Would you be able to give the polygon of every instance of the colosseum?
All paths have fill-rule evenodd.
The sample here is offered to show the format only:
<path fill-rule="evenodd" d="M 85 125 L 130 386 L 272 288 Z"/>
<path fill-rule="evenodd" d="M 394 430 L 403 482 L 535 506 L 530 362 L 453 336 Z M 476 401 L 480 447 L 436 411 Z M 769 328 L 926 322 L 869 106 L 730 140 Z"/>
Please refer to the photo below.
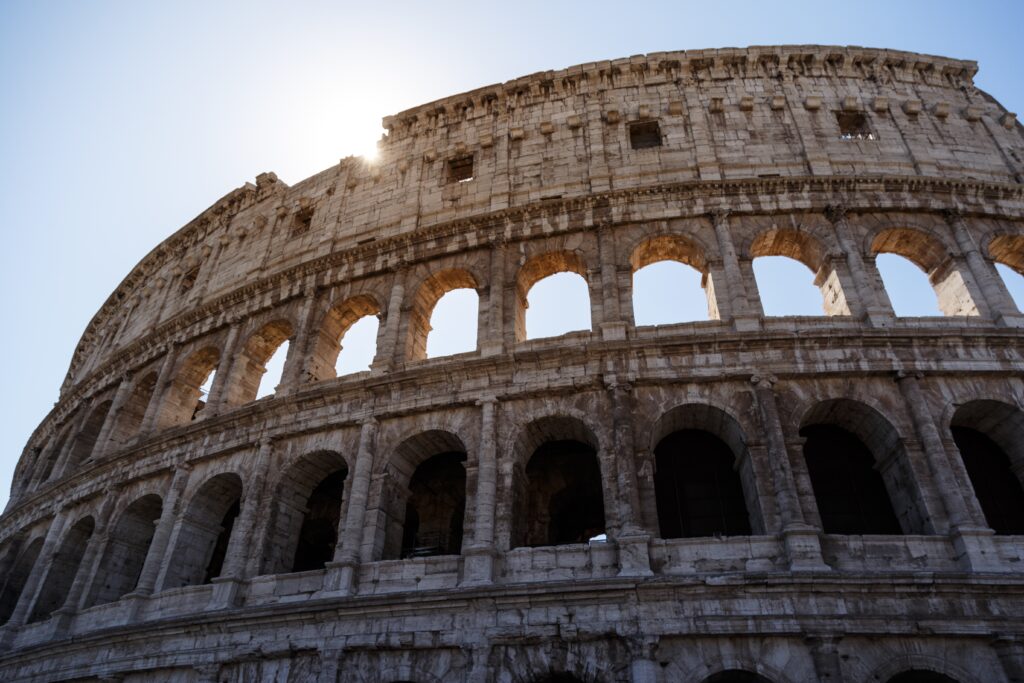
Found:
<path fill-rule="evenodd" d="M 147 254 L 105 301 L 78 342 L 59 399 L 23 449 L 0 529 L 0 681 L 344 682 L 945 683 L 1024 682 L 1024 321 L 995 264 L 1024 274 L 1024 127 L 975 85 L 975 62 L 860 47 L 785 46 L 658 53 L 540 73 L 433 102 L 386 118 L 377 162 L 353 157 L 290 187 L 269 172 L 227 194 Z M 636 270 L 669 259 L 700 271 L 707 320 L 658 326 L 636 325 L 631 288 Z M 524 316 L 533 284 L 564 271 L 586 279 L 592 328 L 552 338 L 529 339 Z M 765 316 L 751 263 L 762 256 L 787 256 L 809 267 L 821 292 L 821 316 Z M 428 359 L 432 312 L 443 294 L 474 289 L 479 302 L 474 351 Z M 897 317 L 875 262 L 880 254 L 900 254 L 926 273 L 944 317 Z M 338 375 L 343 335 L 366 316 L 379 320 L 375 355 L 368 370 Z M 268 396 L 257 399 L 268 359 L 287 342 L 283 374 Z"/>

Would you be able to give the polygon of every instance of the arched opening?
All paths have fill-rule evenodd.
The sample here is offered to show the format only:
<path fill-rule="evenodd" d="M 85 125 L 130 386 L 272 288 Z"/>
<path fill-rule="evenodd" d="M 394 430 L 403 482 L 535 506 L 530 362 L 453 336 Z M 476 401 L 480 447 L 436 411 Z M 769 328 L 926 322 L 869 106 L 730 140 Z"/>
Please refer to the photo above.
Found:
<path fill-rule="evenodd" d="M 63 451 L 71 434 L 74 417 L 69 420 L 70 424 L 65 427 L 56 440 L 53 447 L 46 452 L 43 460 L 40 464 L 41 469 L 38 481 L 41 485 L 50 479 L 53 475 L 53 471 L 62 451 Z"/>
<path fill-rule="evenodd" d="M 770 680 L 756 673 L 736 669 L 719 672 L 703 680 L 703 683 L 771 683 Z"/>
<path fill-rule="evenodd" d="M 707 431 L 695 429 L 687 429 L 674 432 L 660 441 L 655 449 L 656 471 L 654 480 L 661 538 L 747 535 L 752 532 L 742 485 L 736 469 L 736 456 L 722 440 Z"/>
<path fill-rule="evenodd" d="M 247 340 L 243 349 L 233 364 L 231 385 L 228 391 L 228 405 L 237 406 L 274 393 L 281 379 L 288 341 L 294 333 L 291 324 L 285 320 L 277 320 L 263 326 Z M 271 359 L 279 352 L 281 352 L 273 372 L 269 372 Z"/>
<path fill-rule="evenodd" d="M 514 474 L 515 513 L 513 517 L 513 547 L 520 546 L 538 547 L 588 542 L 606 533 L 605 511 L 600 466 L 597 456 L 597 440 L 589 429 L 575 418 L 549 417 L 535 421 L 526 427 L 517 442 L 517 463 Z M 525 468 L 520 467 L 525 459 Z"/>
<path fill-rule="evenodd" d="M 186 424 L 197 417 L 205 406 L 208 393 L 208 388 L 212 383 L 213 376 L 220 358 L 220 351 L 213 347 L 207 347 L 190 354 L 181 365 L 166 395 L 158 424 L 163 427 Z"/>
<path fill-rule="evenodd" d="M 1009 404 L 989 400 L 971 401 L 958 408 L 951 421 L 951 432 L 968 474 L 977 500 L 985 516 L 987 524 L 998 534 L 1024 534 L 1024 488 L 1020 479 L 1014 471 L 1013 462 L 1024 462 L 1024 413 Z"/>
<path fill-rule="evenodd" d="M 162 509 L 162 500 L 158 495 L 149 494 L 135 501 L 122 513 L 110 537 L 97 573 L 93 588 L 85 603 L 87 607 L 116 601 L 134 589 L 141 574 Z"/>
<path fill-rule="evenodd" d="M 631 257 L 633 276 L 633 303 L 635 325 L 658 325 L 718 319 L 718 308 L 703 252 L 690 241 L 678 235 L 662 235 L 645 240 L 634 251 Z"/>
<path fill-rule="evenodd" d="M 313 345 L 307 373 L 310 380 L 316 382 L 369 369 L 375 355 L 377 335 L 381 310 L 375 299 L 369 295 L 361 294 L 347 299 L 341 303 L 332 306 L 325 316 Z"/>
<path fill-rule="evenodd" d="M 426 358 L 471 351 L 477 349 L 478 299 L 477 290 L 478 284 L 472 274 L 462 269 L 447 269 L 431 275 L 424 280 L 414 295 L 410 312 L 407 357 L 411 360 L 422 360 Z M 432 333 L 436 324 L 436 333 Z"/>
<path fill-rule="evenodd" d="M 876 411 L 863 403 L 847 399 L 832 399 L 818 403 L 808 411 L 801 422 L 800 434 L 805 440 L 803 448 L 807 470 L 825 533 L 841 534 L 919 534 L 925 531 L 923 507 L 902 441 L 892 424 Z"/>
<path fill-rule="evenodd" d="M 875 468 L 875 458 L 868 448 L 853 434 L 837 426 L 826 424 L 805 426 L 800 433 L 805 439 L 804 454 L 824 532 L 832 534 L 901 534 L 901 529 L 881 476 Z"/>
<path fill-rule="evenodd" d="M 533 257 L 523 265 L 517 276 L 516 288 L 517 300 L 514 332 L 516 341 L 556 336 L 579 330 L 589 331 L 592 327 L 590 298 L 586 266 L 578 252 L 556 251 Z"/>
<path fill-rule="evenodd" d="M 20 553 L 8 575 L 4 579 L 3 587 L 0 593 L 0 624 L 6 623 L 10 618 L 20 598 L 29 576 L 35 568 L 44 540 L 40 537 L 35 539 Z"/>
<path fill-rule="evenodd" d="M 387 519 L 385 534 L 384 559 L 460 554 L 463 540 L 466 476 L 464 463 L 468 457 L 460 438 L 449 432 L 435 430 L 422 433 L 404 441 L 397 449 L 389 468 L 391 476 L 384 508 Z"/>
<path fill-rule="evenodd" d="M 759 234 L 751 244 L 750 251 L 755 279 L 765 316 L 793 316 L 850 315 L 850 309 L 837 272 L 825 257 L 825 250 L 820 241 L 805 231 L 775 228 Z"/>
<path fill-rule="evenodd" d="M 239 514 L 242 485 L 241 479 L 236 474 L 219 474 L 203 484 L 192 498 L 179 525 L 175 545 L 163 584 L 164 590 L 178 587 L 205 584 L 220 575 L 235 520 Z"/>
<path fill-rule="evenodd" d="M 65 534 L 58 551 L 54 554 L 29 619 L 29 623 L 41 621 L 63 606 L 80 567 L 81 562 L 96 525 L 91 516 L 80 520 Z"/>
<path fill-rule="evenodd" d="M 942 312 L 939 308 L 937 299 L 926 274 L 920 267 L 905 257 L 896 254 L 884 253 L 876 256 L 876 265 L 894 312 L 898 317 L 912 317 L 941 316 Z"/>
<path fill-rule="evenodd" d="M 997 235 L 990 241 L 988 250 L 995 263 L 995 267 L 1017 308 L 1019 312 L 1024 312 L 1024 235 Z"/>
<path fill-rule="evenodd" d="M 977 306 L 957 265 L 949 256 L 947 250 L 938 239 L 920 230 L 904 228 L 893 228 L 878 233 L 872 240 L 871 253 L 875 255 L 894 254 L 908 260 L 926 274 L 939 310 L 945 316 L 979 315 Z M 902 269 L 892 270 L 893 263 L 899 263 L 894 259 L 876 259 L 891 302 L 899 315 L 931 309 L 923 293 L 914 298 L 910 287 L 917 275 L 904 264 Z M 890 273 L 883 272 L 883 267 L 889 269 Z M 900 302 L 900 309 L 896 308 L 896 302 Z"/>
<path fill-rule="evenodd" d="M 426 357 L 432 358 L 474 351 L 477 347 L 477 334 L 476 323 L 479 313 L 479 296 L 475 290 L 463 288 L 450 291 L 441 297 L 435 305 L 430 318 L 430 331 L 427 338 Z"/>
<path fill-rule="evenodd" d="M 927 670 L 913 669 L 898 674 L 890 678 L 887 683 L 958 683 L 956 680 L 943 674 Z"/>
<path fill-rule="evenodd" d="M 112 404 L 112 400 L 105 400 L 93 408 L 82 428 L 75 438 L 64 470 L 65 474 L 72 474 L 83 464 L 92 457 L 94 450 L 97 446 L 97 441 Z"/>
<path fill-rule="evenodd" d="M 276 505 L 273 517 L 269 563 L 265 570 L 271 573 L 298 572 L 323 569 L 334 557 L 337 544 L 348 467 L 343 457 L 335 451 L 318 451 L 303 456 L 288 468 L 277 488 Z"/>
<path fill-rule="evenodd" d="M 136 381 L 127 400 L 122 405 L 119 412 L 115 417 L 115 423 L 110 435 L 110 443 L 115 448 L 126 445 L 138 433 L 149 405 L 153 397 L 158 377 L 157 372 L 149 372 Z"/>

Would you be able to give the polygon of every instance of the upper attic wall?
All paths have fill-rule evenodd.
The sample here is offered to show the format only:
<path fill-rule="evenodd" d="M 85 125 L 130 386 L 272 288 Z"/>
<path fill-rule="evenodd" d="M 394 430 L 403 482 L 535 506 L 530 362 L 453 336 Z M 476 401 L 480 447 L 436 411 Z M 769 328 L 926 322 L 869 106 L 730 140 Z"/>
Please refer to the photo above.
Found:
<path fill-rule="evenodd" d="M 770 176 L 914 175 L 1015 183 L 1024 181 L 1024 135 L 1010 114 L 973 86 L 976 63 L 893 51 L 835 47 L 790 46 L 658 53 L 540 73 L 433 102 L 386 118 L 377 162 L 352 157 L 291 187 L 267 173 L 224 197 L 148 254 L 118 287 L 90 323 L 74 355 L 64 388 L 75 385 L 113 354 L 170 321 L 192 324 L 202 306 L 252 295 L 261 279 L 322 257 L 449 222 L 490 215 L 547 199 L 569 199 L 601 192 L 676 183 Z M 862 112 L 871 128 L 874 140 L 840 140 L 837 112 Z M 633 149 L 628 126 L 640 120 L 657 123 L 662 145 L 652 149 Z M 449 161 L 472 158 L 472 181 L 453 182 Z"/>

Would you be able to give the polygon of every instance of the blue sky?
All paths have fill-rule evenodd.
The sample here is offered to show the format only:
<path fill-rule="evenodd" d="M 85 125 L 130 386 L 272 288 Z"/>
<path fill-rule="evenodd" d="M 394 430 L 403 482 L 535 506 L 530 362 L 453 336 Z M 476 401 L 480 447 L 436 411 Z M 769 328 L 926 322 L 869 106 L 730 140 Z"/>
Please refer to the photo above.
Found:
<path fill-rule="evenodd" d="M 224 194 L 267 170 L 292 183 L 334 164 L 343 156 L 372 149 L 382 116 L 444 96 L 535 72 L 591 61 L 664 50 L 791 43 L 848 44 L 894 48 L 979 60 L 977 83 L 1013 111 L 1024 112 L 1024 80 L 1020 75 L 1020 40 L 1024 2 L 645 2 L 388 3 L 298 2 L 36 2 L 9 0 L 0 4 L 0 225 L 4 235 L 0 275 L 7 323 L 0 354 L 5 385 L 0 412 L 0 506 L 5 502 L 12 470 L 29 435 L 54 403 L 75 345 L 91 316 L 130 269 L 153 247 Z M 676 297 L 651 309 L 691 301 Z"/>

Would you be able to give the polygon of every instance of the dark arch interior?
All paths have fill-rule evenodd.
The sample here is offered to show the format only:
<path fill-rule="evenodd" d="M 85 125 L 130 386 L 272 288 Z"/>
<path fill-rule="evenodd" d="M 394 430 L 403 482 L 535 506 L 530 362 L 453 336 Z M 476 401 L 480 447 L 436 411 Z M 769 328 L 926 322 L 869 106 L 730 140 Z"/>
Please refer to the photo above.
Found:
<path fill-rule="evenodd" d="M 292 572 L 299 572 L 323 569 L 327 563 L 333 559 L 338 539 L 338 529 L 341 513 L 342 500 L 347 469 L 343 468 L 328 475 L 314 488 L 307 501 L 306 511 L 299 534 L 298 542 L 292 568 Z"/>
<path fill-rule="evenodd" d="M 605 532 L 604 506 L 600 472 L 595 450 L 591 446 L 575 440 L 559 440 L 545 443 L 537 448 L 526 467 L 525 490 L 517 492 L 517 498 L 527 502 L 516 522 L 526 527 L 522 545 L 541 546 L 586 542 L 591 538 Z"/>
<path fill-rule="evenodd" d="M 800 435 L 806 438 L 804 454 L 823 528 L 826 533 L 839 534 L 901 534 L 902 531 L 881 475 L 874 467 L 875 459 L 870 450 L 852 433 L 833 425 L 812 425 L 802 429 Z"/>
<path fill-rule="evenodd" d="M 67 598 L 96 525 L 91 516 L 79 521 L 66 533 L 59 550 L 53 557 L 45 577 L 42 588 L 36 600 L 29 622 L 41 621 L 63 606 Z"/>
<path fill-rule="evenodd" d="M 733 452 L 721 439 L 703 430 L 687 429 L 674 432 L 660 441 L 655 450 L 656 463 L 655 492 L 661 538 L 699 537 L 721 535 L 749 535 L 751 531 L 748 513 L 740 479 L 733 466 L 735 459 Z"/>
<path fill-rule="evenodd" d="M 1012 469 L 1009 457 L 999 446 L 983 433 L 967 427 L 953 426 L 951 430 L 969 476 L 977 499 L 984 513 L 988 525 L 998 534 L 1024 534 L 1024 489 Z"/>
<path fill-rule="evenodd" d="M 142 571 L 163 506 L 161 498 L 154 494 L 149 494 L 132 503 L 120 516 L 113 534 L 107 544 L 92 590 L 87 599 L 87 606 L 109 603 L 117 600 L 135 588 Z"/>
<path fill-rule="evenodd" d="M 3 588 L 0 592 L 0 624 L 6 623 L 12 614 L 19 600 L 27 579 L 34 568 L 43 544 L 43 538 L 37 538 L 24 550 L 19 555 L 13 567 L 4 580 Z"/>
<path fill-rule="evenodd" d="M 915 669 L 906 671 L 896 675 L 889 679 L 887 683 L 958 683 L 956 680 L 946 675 L 926 670 L 919 670 Z"/>
<path fill-rule="evenodd" d="M 768 679 L 755 673 L 741 670 L 729 670 L 717 673 L 705 679 L 703 683 L 772 683 Z"/>
<path fill-rule="evenodd" d="M 465 506 L 466 475 L 463 463 L 467 454 L 460 452 L 448 452 L 432 456 L 418 466 L 411 477 L 409 485 L 409 496 L 406 503 L 402 537 L 401 557 L 419 557 L 441 555 L 456 555 L 461 552 Z"/>
<path fill-rule="evenodd" d="M 202 583 L 211 583 L 213 579 L 219 577 L 222 571 L 230 538 L 234 523 L 240 512 L 240 499 L 235 499 L 224 515 L 220 523 L 220 530 L 215 541 L 210 559 L 207 565 Z"/>

